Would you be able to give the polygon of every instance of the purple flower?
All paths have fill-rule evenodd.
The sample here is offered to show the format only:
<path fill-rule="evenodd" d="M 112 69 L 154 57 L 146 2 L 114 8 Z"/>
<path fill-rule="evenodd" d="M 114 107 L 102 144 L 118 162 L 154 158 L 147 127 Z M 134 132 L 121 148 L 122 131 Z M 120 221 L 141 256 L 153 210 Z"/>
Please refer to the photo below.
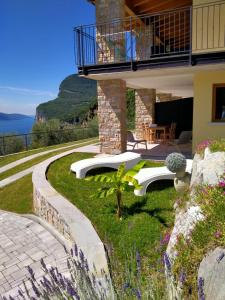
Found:
<path fill-rule="evenodd" d="M 40 297 L 41 295 L 38 289 L 34 283 L 33 284 L 33 280 L 32 282 L 31 280 L 32 288 L 34 292 L 37 297 Z"/>
<path fill-rule="evenodd" d="M 27 268 L 30 275 L 33 280 L 35 281 L 35 276 L 34 272 L 30 266 L 27 267 Z"/>
<path fill-rule="evenodd" d="M 136 255 L 136 259 L 137 269 L 137 273 L 140 273 L 141 271 L 141 258 L 139 253 L 137 250 Z"/>
<path fill-rule="evenodd" d="M 183 270 L 182 270 L 179 277 L 179 281 L 183 284 L 184 283 L 186 279 L 186 275 Z"/>
<path fill-rule="evenodd" d="M 130 286 L 130 284 L 129 283 L 125 283 L 123 286 L 124 291 L 125 290 L 129 288 Z"/>
<path fill-rule="evenodd" d="M 141 299 L 142 298 L 141 293 L 142 292 L 138 289 L 134 289 L 134 292 L 137 298 L 137 299 Z"/>
<path fill-rule="evenodd" d="M 198 282 L 198 296 L 199 300 L 205 300 L 204 289 L 204 279 L 201 277 L 199 277 Z"/>
<path fill-rule="evenodd" d="M 166 233 L 164 237 L 161 241 L 161 243 L 160 241 L 161 245 L 167 245 L 170 239 L 170 233 Z"/>
<path fill-rule="evenodd" d="M 78 256 L 78 248 L 75 242 L 74 247 L 74 252 L 75 256 Z"/>
<path fill-rule="evenodd" d="M 43 259 L 42 257 L 40 261 L 43 268 L 46 272 L 48 271 L 45 263 Z"/>
<path fill-rule="evenodd" d="M 217 259 L 216 259 L 218 263 L 224 258 L 225 254 L 224 252 L 222 252 Z"/>
<path fill-rule="evenodd" d="M 166 267 L 166 268 L 170 273 L 171 271 L 171 263 L 168 255 L 165 251 L 164 254 L 164 263 Z"/>

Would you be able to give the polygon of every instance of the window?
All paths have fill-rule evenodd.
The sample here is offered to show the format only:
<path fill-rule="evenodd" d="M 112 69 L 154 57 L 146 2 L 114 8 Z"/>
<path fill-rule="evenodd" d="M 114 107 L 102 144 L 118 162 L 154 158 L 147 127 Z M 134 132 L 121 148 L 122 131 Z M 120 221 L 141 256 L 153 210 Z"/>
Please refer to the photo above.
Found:
<path fill-rule="evenodd" d="M 213 87 L 213 94 L 212 111 L 212 121 L 215 122 L 225 122 L 225 83 L 221 84 L 214 84 Z"/>

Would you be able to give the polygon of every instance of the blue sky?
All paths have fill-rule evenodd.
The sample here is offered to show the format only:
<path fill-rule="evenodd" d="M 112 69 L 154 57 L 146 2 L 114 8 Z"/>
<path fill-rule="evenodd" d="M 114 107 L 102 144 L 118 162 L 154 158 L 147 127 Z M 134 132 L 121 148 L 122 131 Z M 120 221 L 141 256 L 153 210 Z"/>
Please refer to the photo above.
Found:
<path fill-rule="evenodd" d="M 35 114 L 35 109 L 38 104 L 53 99 L 57 95 L 60 82 L 67 76 L 77 71 L 74 61 L 73 27 L 79 25 L 93 23 L 95 20 L 95 15 L 94 6 L 89 3 L 85 0 L 0 0 L 0 112 L 13 113 Z"/>

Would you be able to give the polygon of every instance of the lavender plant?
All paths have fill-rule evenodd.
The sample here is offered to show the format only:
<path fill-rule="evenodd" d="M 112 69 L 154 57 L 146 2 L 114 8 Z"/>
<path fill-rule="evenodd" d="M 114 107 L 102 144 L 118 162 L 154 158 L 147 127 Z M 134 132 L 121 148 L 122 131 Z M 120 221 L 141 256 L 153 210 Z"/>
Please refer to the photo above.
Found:
<path fill-rule="evenodd" d="M 41 264 L 45 274 L 40 280 L 36 280 L 35 273 L 32 268 L 28 266 L 29 280 L 31 284 L 31 288 L 30 291 L 24 282 L 24 292 L 20 288 L 16 299 L 29 299 L 34 300 L 38 299 L 53 300 L 101 300 L 112 299 L 114 298 L 110 280 L 104 271 L 102 269 L 102 276 L 103 280 L 102 282 L 97 278 L 95 274 L 91 272 L 87 261 L 81 249 L 78 249 L 77 245 L 75 244 L 73 249 L 70 250 L 70 254 L 65 247 L 64 249 L 67 254 L 67 266 L 70 274 L 68 277 L 59 272 L 58 267 L 48 267 L 45 263 L 43 259 L 41 259 Z M 3 300 L 13 300 L 13 296 L 9 296 L 9 298 L 3 297 Z"/>

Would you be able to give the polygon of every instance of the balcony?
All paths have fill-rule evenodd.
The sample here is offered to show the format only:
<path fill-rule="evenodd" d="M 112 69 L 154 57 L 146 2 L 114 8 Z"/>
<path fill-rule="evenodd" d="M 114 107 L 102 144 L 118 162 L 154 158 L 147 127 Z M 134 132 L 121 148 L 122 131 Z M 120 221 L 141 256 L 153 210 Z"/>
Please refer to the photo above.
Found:
<path fill-rule="evenodd" d="M 225 49 L 223 32 L 224 34 L 224 26 L 223 22 L 218 23 L 218 18 L 223 19 L 223 10 L 225 6 L 225 0 L 219 3 L 193 7 L 186 7 L 169 11 L 165 11 L 155 14 L 129 17 L 122 19 L 117 19 L 107 23 L 99 23 L 92 25 L 79 26 L 74 29 L 75 37 L 75 60 L 79 74 L 99 73 L 130 70 L 134 71 L 145 68 L 195 64 L 208 59 L 225 59 L 224 52 L 217 51 L 217 53 L 212 55 L 213 49 L 217 46 L 214 44 L 220 44 L 219 50 Z M 209 30 L 220 32 L 221 40 L 215 41 L 215 34 Z M 197 53 L 193 54 L 193 40 L 195 44 L 194 47 Z M 211 42 L 211 35 L 213 35 L 213 42 Z M 202 43 L 199 51 L 200 42 Z"/>

